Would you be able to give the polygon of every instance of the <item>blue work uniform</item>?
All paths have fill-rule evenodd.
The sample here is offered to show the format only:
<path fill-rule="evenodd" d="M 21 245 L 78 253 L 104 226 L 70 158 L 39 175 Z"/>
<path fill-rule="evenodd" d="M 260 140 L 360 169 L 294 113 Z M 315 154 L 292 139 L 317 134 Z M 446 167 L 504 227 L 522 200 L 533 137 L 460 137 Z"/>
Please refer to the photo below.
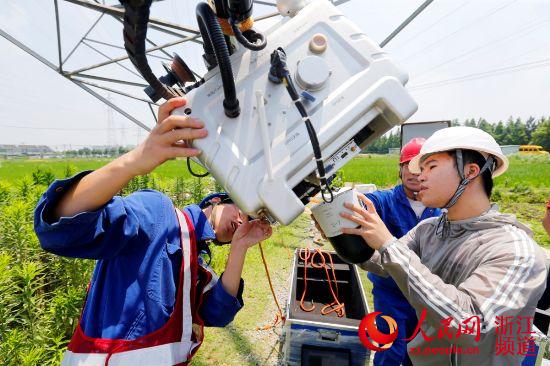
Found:
<path fill-rule="evenodd" d="M 417 324 L 417 317 L 414 309 L 408 302 L 395 282 L 391 277 L 382 277 L 369 272 L 367 276 L 373 284 L 373 295 L 375 311 L 391 316 L 396 321 L 398 328 L 398 338 L 389 349 L 375 354 L 374 361 L 374 366 L 412 365 L 407 353 L 407 342 L 403 339 L 410 337 Z M 408 200 L 402 185 L 398 185 L 392 189 L 376 191 L 365 195 L 373 202 L 378 214 L 392 235 L 398 238 L 403 236 L 424 219 L 440 215 L 440 209 L 425 208 L 420 218 L 417 217 Z M 386 322 L 379 322 L 378 327 L 383 333 L 390 333 Z"/>
<path fill-rule="evenodd" d="M 165 195 L 155 190 L 140 190 L 125 197 L 117 196 L 95 211 L 80 213 L 72 217 L 62 217 L 54 222 L 50 219 L 52 210 L 65 192 L 90 171 L 80 173 L 69 179 L 55 181 L 42 196 L 35 210 L 34 218 L 35 230 L 43 250 L 65 257 L 93 259 L 97 260 L 91 281 L 86 302 L 81 319 L 81 326 L 87 337 L 132 340 L 153 332 L 161 327 L 167 322 L 174 307 L 182 260 L 180 229 L 173 202 Z M 243 305 L 242 294 L 244 283 L 242 278 L 237 296 L 233 296 L 226 292 L 220 280 L 204 295 L 202 304 L 199 310 L 205 326 L 222 327 L 230 323 Z M 205 241 L 216 238 L 213 229 L 201 209 L 196 204 L 184 208 L 194 228 L 197 245 L 205 245 Z M 204 264 L 199 256 L 199 263 Z"/>

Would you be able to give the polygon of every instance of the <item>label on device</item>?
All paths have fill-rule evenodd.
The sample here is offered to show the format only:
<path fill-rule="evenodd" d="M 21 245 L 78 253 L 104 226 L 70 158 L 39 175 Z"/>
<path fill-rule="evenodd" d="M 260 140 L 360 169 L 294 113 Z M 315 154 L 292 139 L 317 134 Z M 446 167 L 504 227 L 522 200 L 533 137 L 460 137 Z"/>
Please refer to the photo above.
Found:
<path fill-rule="evenodd" d="M 329 158 L 324 161 L 325 170 L 327 177 L 335 173 L 339 169 L 345 165 L 351 159 L 359 154 L 361 150 L 354 140 L 351 140 L 339 150 Z M 317 176 L 319 179 L 319 174 L 317 171 Z"/>

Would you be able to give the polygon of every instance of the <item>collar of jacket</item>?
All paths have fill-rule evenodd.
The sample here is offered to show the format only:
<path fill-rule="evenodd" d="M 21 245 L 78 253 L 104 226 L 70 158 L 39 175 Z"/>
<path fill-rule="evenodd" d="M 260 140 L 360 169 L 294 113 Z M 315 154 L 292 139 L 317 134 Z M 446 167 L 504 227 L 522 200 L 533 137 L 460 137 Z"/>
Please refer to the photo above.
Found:
<path fill-rule="evenodd" d="M 394 189 L 394 191 L 396 195 L 396 201 L 400 204 L 407 207 L 408 209 L 412 210 L 412 208 L 409 202 L 405 192 L 404 189 L 403 184 L 398 184 Z M 433 208 L 426 207 L 422 213 L 420 219 L 421 220 L 432 216 L 434 212 Z"/>
<path fill-rule="evenodd" d="M 203 242 L 215 239 L 215 234 L 212 226 L 208 220 L 206 216 L 198 205 L 192 204 L 193 205 L 186 206 L 185 209 L 189 215 L 190 218 L 195 231 L 196 239 L 199 242 Z"/>

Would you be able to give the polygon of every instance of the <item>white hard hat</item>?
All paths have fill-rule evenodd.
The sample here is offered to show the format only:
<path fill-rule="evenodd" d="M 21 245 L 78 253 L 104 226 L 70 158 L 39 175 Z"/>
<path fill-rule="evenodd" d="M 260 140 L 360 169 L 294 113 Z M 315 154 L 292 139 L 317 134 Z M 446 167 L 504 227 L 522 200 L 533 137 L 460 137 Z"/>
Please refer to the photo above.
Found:
<path fill-rule="evenodd" d="M 486 158 L 491 154 L 496 162 L 496 167 L 492 174 L 493 178 L 499 176 L 507 170 L 509 163 L 498 144 L 492 136 L 486 132 L 477 128 L 460 126 L 441 129 L 437 131 L 425 141 L 418 155 L 409 162 L 409 169 L 412 174 L 420 174 L 420 163 L 424 157 L 434 153 L 457 150 L 458 149 L 478 151 Z"/>

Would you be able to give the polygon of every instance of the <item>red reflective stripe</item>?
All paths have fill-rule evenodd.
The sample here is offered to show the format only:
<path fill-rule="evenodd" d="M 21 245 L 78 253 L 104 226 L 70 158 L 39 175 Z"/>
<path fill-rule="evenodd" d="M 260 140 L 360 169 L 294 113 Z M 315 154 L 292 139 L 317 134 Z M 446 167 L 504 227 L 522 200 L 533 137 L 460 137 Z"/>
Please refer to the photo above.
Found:
<path fill-rule="evenodd" d="M 183 297 L 182 293 L 183 289 L 185 262 L 182 254 L 182 264 L 180 270 L 180 274 L 176 302 L 174 309 L 167 322 L 159 329 L 153 332 L 133 340 L 113 339 L 107 339 L 88 337 L 83 331 L 79 320 L 74 334 L 68 346 L 69 350 L 75 353 L 106 353 L 110 354 L 139 349 L 170 343 L 181 341 L 183 330 L 182 324 L 183 320 Z M 182 211 L 185 218 L 189 234 L 189 240 L 187 244 L 182 241 L 182 245 L 190 245 L 190 263 L 191 277 L 190 300 L 192 304 L 195 303 L 196 286 L 197 280 L 198 260 L 196 250 L 196 242 L 194 229 L 187 215 Z M 187 364 L 190 360 L 190 356 L 187 361 L 181 365 Z M 194 354 L 199 347 L 197 346 L 192 354 Z"/>
<path fill-rule="evenodd" d="M 204 281 L 204 286 L 197 286 L 195 287 L 197 291 L 201 290 L 200 291 L 198 300 L 194 301 L 194 304 L 196 304 L 195 308 L 193 312 L 193 323 L 200 326 L 200 338 L 194 340 L 200 344 L 196 347 L 190 352 L 189 361 L 193 357 L 200 347 L 203 341 L 204 337 L 204 333 L 203 329 L 204 325 L 204 322 L 200 315 L 199 310 L 201 306 L 204 299 L 204 294 L 202 289 L 209 284 L 213 277 L 211 273 L 201 266 L 199 264 L 198 269 L 204 273 L 206 277 L 206 281 Z"/>
<path fill-rule="evenodd" d="M 184 215 L 185 219 L 189 228 L 189 237 L 192 244 L 190 249 L 191 249 L 190 257 L 192 262 L 191 268 L 192 280 L 191 292 L 191 296 L 192 316 L 196 310 L 194 307 L 196 296 L 198 276 L 198 255 L 197 251 L 196 238 L 194 228 L 190 219 L 183 210 Z"/>

